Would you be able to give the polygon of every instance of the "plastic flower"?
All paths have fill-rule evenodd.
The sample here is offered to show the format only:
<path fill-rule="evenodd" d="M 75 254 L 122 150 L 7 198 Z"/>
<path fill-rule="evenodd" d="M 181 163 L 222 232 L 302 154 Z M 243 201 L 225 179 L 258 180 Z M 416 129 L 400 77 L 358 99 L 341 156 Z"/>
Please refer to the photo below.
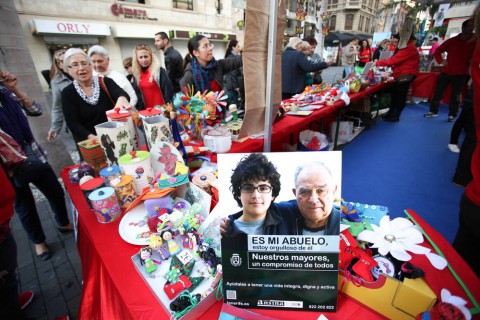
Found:
<path fill-rule="evenodd" d="M 466 320 L 470 320 L 472 316 L 469 311 L 467 307 L 466 308 L 467 301 L 462 298 L 457 296 L 453 296 L 447 289 L 442 289 L 441 292 L 441 301 L 445 303 L 449 303 L 453 305 L 459 309 L 464 315 Z"/>
<path fill-rule="evenodd" d="M 397 218 L 390 220 L 389 216 L 383 216 L 378 227 L 372 224 L 373 231 L 369 230 L 364 230 L 358 235 L 357 240 L 373 243 L 372 248 L 378 248 L 379 253 L 384 256 L 389 253 L 398 260 L 403 261 L 409 261 L 412 257 L 407 251 L 418 254 L 426 254 L 430 252 L 430 249 L 417 245 L 423 242 L 423 235 L 415 226 L 411 221 L 405 218 Z"/>

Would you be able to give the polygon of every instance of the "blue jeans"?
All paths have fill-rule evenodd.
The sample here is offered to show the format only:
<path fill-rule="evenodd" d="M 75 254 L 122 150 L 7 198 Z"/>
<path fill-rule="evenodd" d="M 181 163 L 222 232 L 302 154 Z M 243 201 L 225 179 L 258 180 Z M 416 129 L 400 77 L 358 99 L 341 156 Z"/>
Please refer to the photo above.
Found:
<path fill-rule="evenodd" d="M 20 187 L 12 183 L 15 190 L 15 196 L 14 208 L 30 240 L 35 244 L 39 244 L 45 241 L 45 237 L 37 210 L 33 195 L 29 185 Z M 49 164 L 45 163 L 45 168 L 40 171 L 37 178 L 32 182 L 46 197 L 53 212 L 58 226 L 64 226 L 69 223 L 68 214 L 65 203 L 64 193 L 63 189 L 58 181 L 56 176 Z M 28 157 L 33 155 L 29 150 L 25 150 Z"/>
<path fill-rule="evenodd" d="M 17 319 L 24 319 L 25 315 L 20 308 L 18 297 L 18 286 L 16 273 L 17 263 L 17 252 L 15 240 L 10 233 L 5 240 L 0 245 L 0 319 L 10 320 Z"/>
<path fill-rule="evenodd" d="M 440 101 L 443 97 L 445 90 L 450 83 L 451 85 L 451 93 L 449 101 L 449 116 L 456 117 L 458 112 L 461 92 L 467 78 L 467 76 L 459 75 L 454 76 L 448 75 L 444 73 L 440 73 L 437 82 L 433 98 L 430 104 L 430 112 L 437 114 L 439 110 Z"/>

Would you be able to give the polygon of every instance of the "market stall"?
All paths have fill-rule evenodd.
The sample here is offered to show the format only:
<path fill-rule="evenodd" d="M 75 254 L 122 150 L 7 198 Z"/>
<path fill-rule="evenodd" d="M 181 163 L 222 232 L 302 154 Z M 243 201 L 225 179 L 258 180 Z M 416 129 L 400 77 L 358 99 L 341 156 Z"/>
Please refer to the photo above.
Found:
<path fill-rule="evenodd" d="M 69 178 L 70 167 L 64 169 L 61 175 L 73 206 L 76 219 L 78 249 L 82 264 L 83 291 L 79 314 L 79 319 L 163 319 L 168 316 L 156 296 L 140 275 L 132 262 L 132 256 L 138 252 L 138 246 L 126 242 L 119 236 L 119 225 L 122 217 L 108 224 L 100 224 L 89 206 L 78 184 L 72 183 Z M 426 223 L 413 211 L 409 209 L 409 213 L 423 229 L 433 241 L 459 276 L 456 280 L 450 270 L 436 270 L 429 266 L 426 258 L 420 257 L 413 261 L 426 270 L 425 280 L 438 296 L 441 289 L 447 287 L 453 295 L 465 296 L 465 291 L 458 282 L 459 279 L 465 284 L 475 300 L 480 300 L 480 281 L 447 241 L 436 231 Z M 351 298 L 345 294 L 339 293 L 338 312 L 325 314 L 330 319 L 345 319 L 353 317 L 360 319 L 385 319 L 381 315 Z M 300 317 L 304 319 L 316 319 L 320 316 L 318 312 L 303 312 L 264 310 L 252 310 L 258 313 L 278 319 L 290 319 Z M 217 301 L 214 294 L 206 307 L 194 310 L 196 319 L 217 319 L 222 307 L 221 299 Z M 339 289 L 355 286 L 350 282 L 339 283 Z M 426 239 L 422 245 L 433 249 Z"/>

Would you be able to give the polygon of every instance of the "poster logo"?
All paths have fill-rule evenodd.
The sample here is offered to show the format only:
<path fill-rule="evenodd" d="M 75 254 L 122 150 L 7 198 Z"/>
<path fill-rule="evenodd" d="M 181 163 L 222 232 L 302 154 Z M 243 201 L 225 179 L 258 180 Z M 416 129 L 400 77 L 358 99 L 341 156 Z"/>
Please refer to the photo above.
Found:
<path fill-rule="evenodd" d="M 232 265 L 233 266 L 237 267 L 241 266 L 242 262 L 242 260 L 240 256 L 238 255 L 240 254 L 233 254 L 231 258 L 230 257 L 230 261 Z"/>

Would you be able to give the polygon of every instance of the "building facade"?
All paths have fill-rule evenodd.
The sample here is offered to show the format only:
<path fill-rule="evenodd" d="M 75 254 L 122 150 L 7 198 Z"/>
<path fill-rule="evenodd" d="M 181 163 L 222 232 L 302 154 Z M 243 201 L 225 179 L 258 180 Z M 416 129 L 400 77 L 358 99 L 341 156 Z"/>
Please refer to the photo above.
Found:
<path fill-rule="evenodd" d="M 40 71 L 50 69 L 54 50 L 61 48 L 78 47 L 87 50 L 91 45 L 98 44 L 103 46 L 109 51 L 111 68 L 118 71 L 123 70 L 123 59 L 132 55 L 134 48 L 139 44 L 146 44 L 154 48 L 154 34 L 163 31 L 170 35 L 172 45 L 184 56 L 187 52 L 187 43 L 189 38 L 198 33 L 206 34 L 215 45 L 214 54 L 217 58 L 223 58 L 228 41 L 236 38 L 237 22 L 232 20 L 232 12 L 231 1 L 221 0 L 136 0 L 123 1 L 115 0 L 72 0 L 68 1 L 58 0 L 43 1 L 39 0 L 15 0 L 15 6 L 39 77 L 45 90 L 49 88 Z"/>

